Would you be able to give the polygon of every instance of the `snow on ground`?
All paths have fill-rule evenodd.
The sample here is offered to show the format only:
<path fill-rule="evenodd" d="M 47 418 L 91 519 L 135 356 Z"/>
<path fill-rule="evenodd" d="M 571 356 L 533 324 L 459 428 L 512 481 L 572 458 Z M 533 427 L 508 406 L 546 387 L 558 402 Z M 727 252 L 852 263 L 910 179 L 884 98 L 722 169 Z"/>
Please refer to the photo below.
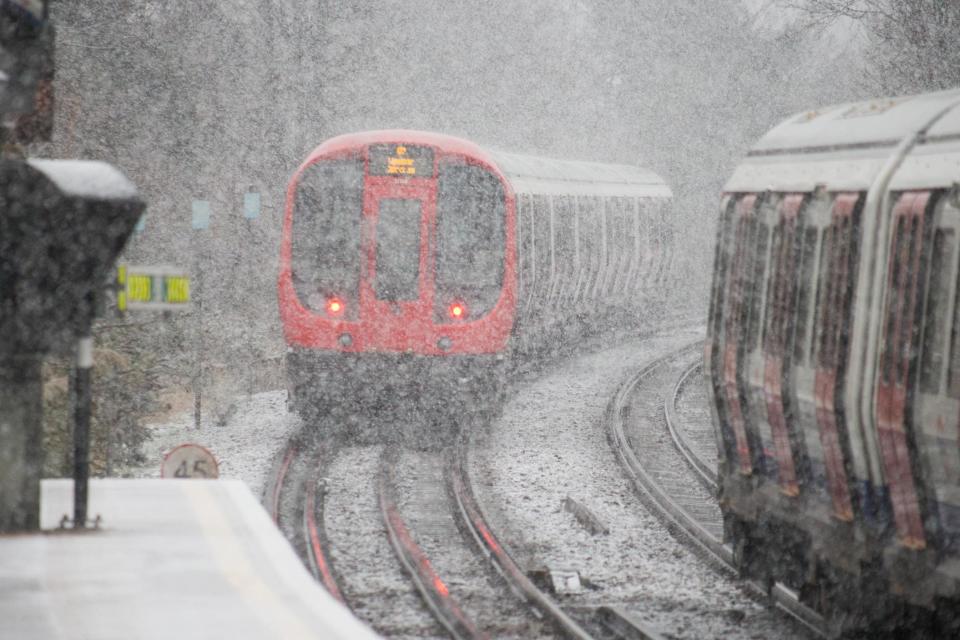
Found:
<path fill-rule="evenodd" d="M 470 460 L 472 484 L 490 526 L 518 561 L 528 569 L 543 568 L 577 570 L 594 588 L 562 600 L 570 605 L 624 604 L 672 638 L 706 638 L 805 637 L 781 618 L 742 593 L 736 582 L 716 573 L 680 544 L 638 500 L 607 440 L 603 417 L 607 404 L 627 377 L 648 363 L 702 337 L 702 329 L 633 342 L 609 350 L 564 361 L 534 382 L 514 390 L 499 420 L 479 438 Z M 590 535 L 561 504 L 568 496 L 586 505 L 611 529 L 607 535 Z"/>
<path fill-rule="evenodd" d="M 236 409 L 222 426 L 205 417 L 199 429 L 195 428 L 193 410 L 176 414 L 166 421 L 148 425 L 153 437 L 143 446 L 147 461 L 145 465 L 127 470 L 123 475 L 138 477 L 160 477 L 161 462 L 165 454 L 180 444 L 193 443 L 206 447 L 218 460 L 220 477 L 244 480 L 256 498 L 261 498 L 273 459 L 300 425 L 300 419 L 286 410 L 286 390 L 276 390 L 235 398 Z"/>

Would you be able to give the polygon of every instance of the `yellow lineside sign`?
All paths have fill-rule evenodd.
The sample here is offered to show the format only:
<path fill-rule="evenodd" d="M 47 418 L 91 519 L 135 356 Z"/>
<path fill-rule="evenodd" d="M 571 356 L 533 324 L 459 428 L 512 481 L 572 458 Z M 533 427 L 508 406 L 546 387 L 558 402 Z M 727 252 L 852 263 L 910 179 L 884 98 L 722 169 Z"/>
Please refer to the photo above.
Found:
<path fill-rule="evenodd" d="M 167 310 L 187 308 L 190 300 L 190 278 L 180 270 L 170 267 L 149 267 L 120 265 L 117 274 L 117 306 L 120 311 L 140 309 Z"/>

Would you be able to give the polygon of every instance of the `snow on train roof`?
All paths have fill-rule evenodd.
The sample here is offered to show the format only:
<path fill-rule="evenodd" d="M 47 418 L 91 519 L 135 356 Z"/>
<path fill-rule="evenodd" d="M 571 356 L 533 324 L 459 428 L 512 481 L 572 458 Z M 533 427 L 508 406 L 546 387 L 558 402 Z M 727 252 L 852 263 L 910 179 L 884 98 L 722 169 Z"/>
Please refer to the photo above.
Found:
<path fill-rule="evenodd" d="M 906 136 L 922 129 L 941 112 L 960 101 L 960 89 L 921 95 L 882 99 L 838 105 L 794 115 L 767 133 L 750 151 L 751 156 L 794 152 L 799 150 L 816 151 L 846 147 L 895 146 Z"/>
<path fill-rule="evenodd" d="M 500 170 L 507 176 L 517 193 L 533 193 L 551 195 L 593 195 L 667 198 L 672 197 L 672 192 L 660 176 L 642 168 L 628 165 L 562 160 L 494 151 L 489 151 Z"/>
<path fill-rule="evenodd" d="M 954 140 L 960 131 L 960 89 L 941 92 L 844 104 L 793 115 L 764 135 L 738 166 L 725 187 L 727 192 L 772 190 L 785 191 L 809 191 L 822 184 L 833 190 L 867 190 L 885 164 L 897 151 L 902 142 L 929 128 L 925 137 L 907 159 L 925 151 L 928 142 L 937 139 Z M 901 170 L 897 183 L 900 188 L 927 186 L 916 181 L 922 173 Z M 953 161 L 948 158 L 941 169 L 952 172 Z M 924 171 L 928 179 L 936 173 L 925 162 Z"/>

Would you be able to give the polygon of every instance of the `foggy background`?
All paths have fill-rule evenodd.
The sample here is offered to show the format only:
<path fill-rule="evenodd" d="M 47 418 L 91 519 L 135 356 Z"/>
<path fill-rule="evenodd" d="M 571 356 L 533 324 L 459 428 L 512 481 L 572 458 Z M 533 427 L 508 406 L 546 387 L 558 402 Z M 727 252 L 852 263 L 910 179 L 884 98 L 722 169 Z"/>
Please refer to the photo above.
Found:
<path fill-rule="evenodd" d="M 716 212 L 723 181 L 751 143 L 789 113 L 825 103 L 861 98 L 875 91 L 858 71 L 861 45 L 853 28 L 811 29 L 790 12 L 761 0 L 546 0 L 463 2 L 446 0 L 305 2 L 236 0 L 223 3 L 95 0 L 53 3 L 53 20 L 58 30 L 55 141 L 35 150 L 51 157 L 103 159 L 125 170 L 149 203 L 144 228 L 130 242 L 122 258 L 130 263 L 173 264 L 190 270 L 203 310 L 166 319 L 131 316 L 120 324 L 136 325 L 136 332 L 101 331 L 97 337 L 121 350 L 154 354 L 155 385 L 189 385 L 199 356 L 204 360 L 203 385 L 243 390 L 280 386 L 279 369 L 283 348 L 276 308 L 275 280 L 284 193 L 290 175 L 313 148 L 335 134 L 374 128 L 418 128 L 459 135 L 496 149 L 573 159 L 639 164 L 662 174 L 676 195 L 674 213 L 689 231 L 674 249 L 673 269 L 685 279 L 684 302 L 705 316 Z M 209 230 L 191 230 L 191 201 L 209 200 L 212 214 Z M 262 216 L 249 222 L 242 217 L 244 191 L 262 193 Z"/>

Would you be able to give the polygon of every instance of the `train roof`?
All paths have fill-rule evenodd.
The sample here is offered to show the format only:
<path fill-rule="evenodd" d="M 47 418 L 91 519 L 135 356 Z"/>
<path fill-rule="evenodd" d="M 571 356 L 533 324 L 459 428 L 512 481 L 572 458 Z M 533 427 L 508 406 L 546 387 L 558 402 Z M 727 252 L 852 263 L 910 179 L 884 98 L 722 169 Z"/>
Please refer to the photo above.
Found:
<path fill-rule="evenodd" d="M 725 191 L 761 191 L 769 189 L 781 191 L 810 191 L 821 185 L 833 190 L 867 190 L 889 159 L 900 153 L 901 144 L 910 139 L 916 143 L 903 163 L 911 164 L 910 158 L 918 154 L 941 154 L 932 167 L 926 167 L 926 177 L 915 171 L 899 171 L 892 188 L 921 188 L 931 181 L 940 184 L 952 174 L 954 183 L 960 176 L 960 89 L 913 96 L 906 96 L 843 104 L 795 114 L 772 129 L 753 146 L 726 185 Z M 939 145 L 935 150 L 929 145 Z"/>
<path fill-rule="evenodd" d="M 630 165 L 564 160 L 489 150 L 466 139 L 439 133 L 411 130 L 396 129 L 367 131 L 341 135 L 326 141 L 314 150 L 303 165 L 308 164 L 318 157 L 377 143 L 395 143 L 430 145 L 451 152 L 472 156 L 495 167 L 510 183 L 516 193 L 529 193 L 549 195 L 590 195 L 670 198 L 672 192 L 661 177 L 650 171 Z"/>
<path fill-rule="evenodd" d="M 672 192 L 660 176 L 651 171 L 630 165 L 564 160 L 494 151 L 492 154 L 501 170 L 507 176 L 518 193 L 530 193 L 550 195 L 598 195 L 611 196 L 668 198 L 672 196 Z"/>

